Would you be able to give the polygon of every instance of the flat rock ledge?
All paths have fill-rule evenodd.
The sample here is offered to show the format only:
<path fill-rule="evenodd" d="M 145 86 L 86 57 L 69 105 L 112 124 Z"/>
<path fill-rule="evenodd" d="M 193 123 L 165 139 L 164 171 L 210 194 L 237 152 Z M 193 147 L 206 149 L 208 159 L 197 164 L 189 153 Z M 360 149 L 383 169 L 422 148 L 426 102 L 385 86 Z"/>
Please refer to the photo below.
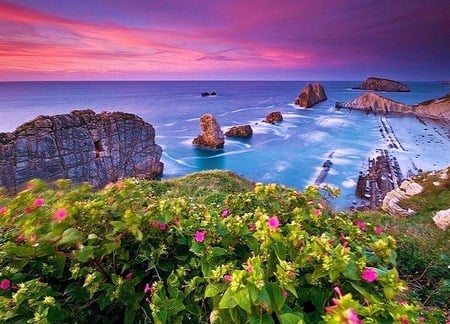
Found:
<path fill-rule="evenodd" d="M 160 160 L 162 152 L 161 147 L 155 143 L 155 129 L 136 115 L 120 112 L 104 112 L 97 114 L 91 110 L 75 110 L 68 114 L 49 116 L 39 116 L 35 119 L 20 126 L 12 133 L 0 133 L 0 186 L 4 187 L 11 192 L 16 192 L 27 181 L 34 178 L 38 178 L 48 181 L 64 178 L 71 179 L 74 183 L 89 182 L 95 187 L 99 188 L 112 181 L 127 177 L 155 179 L 161 176 L 163 172 L 163 164 Z"/>
<path fill-rule="evenodd" d="M 218 149 L 223 148 L 224 144 L 224 135 L 221 129 L 219 124 L 215 118 L 212 114 L 205 114 L 200 117 L 200 123 L 201 133 L 193 140 L 192 144 L 198 146 L 210 148 L 214 149 Z"/>
<path fill-rule="evenodd" d="M 422 192 L 423 188 L 421 185 L 411 180 L 404 180 L 400 186 L 400 187 L 393 190 L 387 193 L 383 200 L 382 209 L 387 212 L 393 216 L 407 217 L 415 214 L 415 211 L 411 209 L 405 209 L 399 206 L 400 201 L 411 196 L 416 195 Z"/>
<path fill-rule="evenodd" d="M 410 89 L 404 84 L 400 82 L 388 79 L 374 77 L 370 77 L 363 82 L 363 83 L 357 86 L 352 89 L 372 90 L 376 91 L 397 92 L 410 92 Z"/>

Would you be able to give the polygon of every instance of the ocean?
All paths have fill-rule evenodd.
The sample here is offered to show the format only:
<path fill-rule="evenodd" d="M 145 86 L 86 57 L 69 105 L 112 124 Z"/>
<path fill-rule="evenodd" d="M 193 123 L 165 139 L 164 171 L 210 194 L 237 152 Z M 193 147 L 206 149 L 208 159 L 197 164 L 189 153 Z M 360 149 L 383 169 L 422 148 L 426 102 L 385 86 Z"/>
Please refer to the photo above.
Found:
<path fill-rule="evenodd" d="M 333 164 L 324 182 L 341 188 L 341 197 L 330 202 L 338 209 L 346 208 L 356 201 L 354 193 L 358 175 L 368 158 L 374 155 L 377 148 L 388 149 L 388 144 L 379 131 L 382 121 L 389 124 L 403 148 L 389 149 L 399 162 L 404 176 L 413 169 L 431 170 L 443 168 L 450 164 L 450 141 L 444 125 L 429 121 L 424 124 L 414 117 L 368 115 L 360 111 L 342 109 L 338 112 L 334 108 L 335 102 L 349 101 L 361 94 L 361 90 L 350 89 L 361 82 L 355 81 L 329 81 L 321 82 L 329 99 L 308 109 L 299 108 L 292 103 L 305 85 L 304 81 L 123 81 L 117 82 L 0 82 L 0 132 L 12 132 L 20 125 L 40 115 L 66 114 L 75 109 L 91 109 L 97 112 L 108 111 L 122 111 L 136 114 L 155 127 L 156 141 L 163 148 L 164 178 L 175 177 L 202 170 L 217 169 L 230 170 L 254 181 L 266 183 L 274 182 L 302 190 L 307 185 L 314 182 L 326 160 L 330 159 Z M 203 113 L 210 113 L 214 115 L 224 131 L 235 125 L 251 124 L 254 133 L 252 138 L 244 140 L 227 138 L 223 150 L 211 150 L 194 147 L 190 142 L 200 133 L 199 118 Z M 417 103 L 433 98 L 441 97 L 450 91 L 450 86 L 442 82 L 404 82 L 412 91 L 408 93 L 380 93 L 386 97 L 409 104 Z M 279 124 L 273 125 L 261 122 L 271 111 L 280 111 L 285 119 Z M 201 92 L 214 92 L 216 96 L 202 97 Z"/>

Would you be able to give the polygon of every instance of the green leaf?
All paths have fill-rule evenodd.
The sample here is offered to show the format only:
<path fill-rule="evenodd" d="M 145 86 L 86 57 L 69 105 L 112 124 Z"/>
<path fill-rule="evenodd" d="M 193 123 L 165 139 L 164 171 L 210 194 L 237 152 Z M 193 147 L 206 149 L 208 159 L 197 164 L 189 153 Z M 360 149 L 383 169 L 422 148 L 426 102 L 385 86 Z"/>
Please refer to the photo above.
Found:
<path fill-rule="evenodd" d="M 268 313 L 272 313 L 273 309 L 274 309 L 274 305 L 272 302 L 272 298 L 271 298 L 269 293 L 268 293 L 267 289 L 263 289 L 260 293 L 257 300 L 258 301 L 266 306 L 264 307 L 266 308 Z"/>
<path fill-rule="evenodd" d="M 126 230 L 127 227 L 126 224 L 121 221 L 111 221 L 110 223 L 113 227 L 114 228 L 114 232 L 121 232 L 125 230 Z"/>
<path fill-rule="evenodd" d="M 234 298 L 237 304 L 242 308 L 248 313 L 251 313 L 252 311 L 251 306 L 251 302 L 250 295 L 248 289 L 246 287 L 239 290 L 234 294 Z"/>
<path fill-rule="evenodd" d="M 271 324 L 275 323 L 273 319 L 269 314 L 265 314 L 261 315 L 253 313 L 253 314 L 250 315 L 249 319 L 249 323 L 252 324 Z"/>
<path fill-rule="evenodd" d="M 303 314 L 298 312 L 294 313 L 286 313 L 279 315 L 278 314 L 279 321 L 280 319 L 281 324 L 301 324 L 305 323 L 304 320 Z"/>
<path fill-rule="evenodd" d="M 360 279 L 359 276 L 359 271 L 354 260 L 350 260 L 348 264 L 347 268 L 343 273 L 344 276 L 349 279 L 354 280 L 356 281 Z"/>
<path fill-rule="evenodd" d="M 223 291 L 226 286 L 227 285 L 221 284 L 217 284 L 209 283 L 205 290 L 205 298 L 212 297 L 214 297 Z"/>
<path fill-rule="evenodd" d="M 77 241 L 79 241 L 82 239 L 82 235 L 81 232 L 76 229 L 72 228 L 67 228 L 63 233 L 61 238 L 58 243 L 58 245 L 74 243 Z"/>
<path fill-rule="evenodd" d="M 284 297 L 282 289 L 275 283 L 268 283 L 267 286 L 267 290 L 273 302 L 273 303 L 275 310 L 280 310 L 283 306 L 286 300 L 286 298 Z"/>
<path fill-rule="evenodd" d="M 325 306 L 325 304 L 328 299 L 330 294 L 329 291 L 322 289 L 316 288 L 312 288 L 310 292 L 311 296 L 311 301 L 316 308 L 318 310 L 322 310 Z"/>
<path fill-rule="evenodd" d="M 219 309 L 232 308 L 236 307 L 237 306 L 237 302 L 236 301 L 233 297 L 234 297 L 234 293 L 229 287 L 225 292 L 221 299 L 219 303 Z"/>
<path fill-rule="evenodd" d="M 81 262 L 86 262 L 90 259 L 94 257 L 94 247 L 92 246 L 86 246 L 79 250 L 74 252 L 74 255 L 77 260 Z"/>
<path fill-rule="evenodd" d="M 222 256 L 228 254 L 228 251 L 226 249 L 218 247 L 213 247 L 212 250 L 212 255 L 213 257 Z"/>
<path fill-rule="evenodd" d="M 56 272 L 56 278 L 62 278 L 64 269 L 65 268 L 66 258 L 64 254 L 62 253 L 59 253 L 55 254 Z"/>
<path fill-rule="evenodd" d="M 115 242 L 107 243 L 103 245 L 104 252 L 105 254 L 109 254 L 115 251 L 120 248 L 121 245 L 120 240 L 119 242 Z"/>

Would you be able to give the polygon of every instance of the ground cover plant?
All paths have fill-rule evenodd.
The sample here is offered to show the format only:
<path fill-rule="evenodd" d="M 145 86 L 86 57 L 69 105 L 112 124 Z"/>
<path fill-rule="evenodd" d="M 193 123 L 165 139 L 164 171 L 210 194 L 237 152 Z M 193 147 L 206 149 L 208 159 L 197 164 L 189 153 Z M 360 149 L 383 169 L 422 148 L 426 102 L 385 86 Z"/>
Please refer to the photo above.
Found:
<path fill-rule="evenodd" d="M 223 180 L 224 172 L 209 172 L 183 179 L 185 184 L 148 181 L 123 180 L 94 192 L 89 185 L 73 186 L 63 179 L 52 186 L 40 181 L 31 181 L 25 189 L 13 196 L 0 195 L 0 321 L 7 323 L 83 323 L 87 322 L 122 323 L 326 323 L 432 323 L 437 321 L 407 294 L 407 284 L 398 277 L 394 239 L 380 228 L 344 213 L 333 213 L 328 210 L 317 187 L 309 187 L 303 192 L 273 184 L 266 185 L 249 183 L 229 174 Z M 224 180 L 226 185 L 223 191 L 217 189 Z"/>

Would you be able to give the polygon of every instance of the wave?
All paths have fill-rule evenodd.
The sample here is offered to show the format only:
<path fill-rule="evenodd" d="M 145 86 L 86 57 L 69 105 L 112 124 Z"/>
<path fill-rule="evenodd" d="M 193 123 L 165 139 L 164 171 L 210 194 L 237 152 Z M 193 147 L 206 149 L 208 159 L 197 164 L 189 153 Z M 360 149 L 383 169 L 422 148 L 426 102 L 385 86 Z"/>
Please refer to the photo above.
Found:
<path fill-rule="evenodd" d="M 302 134 L 301 133 L 298 137 L 302 139 L 303 141 L 308 142 L 321 142 L 325 140 L 329 135 L 328 133 L 319 131 L 310 131 L 310 132 Z"/>
<path fill-rule="evenodd" d="M 196 167 L 187 163 L 181 159 L 178 159 L 171 156 L 165 152 L 163 152 L 162 155 L 165 158 L 169 159 L 169 160 L 177 163 L 177 164 L 185 166 L 191 168 L 196 168 Z M 166 172 L 166 171 L 167 170 L 163 171 Z"/>
<path fill-rule="evenodd" d="M 325 116 L 321 116 L 317 118 L 316 119 L 316 125 L 324 127 L 347 127 L 352 125 L 352 123 L 346 119 L 334 117 Z"/>
<path fill-rule="evenodd" d="M 346 188 L 349 188 L 356 187 L 357 183 L 351 178 L 347 178 L 346 180 L 342 181 L 342 186 Z"/>

